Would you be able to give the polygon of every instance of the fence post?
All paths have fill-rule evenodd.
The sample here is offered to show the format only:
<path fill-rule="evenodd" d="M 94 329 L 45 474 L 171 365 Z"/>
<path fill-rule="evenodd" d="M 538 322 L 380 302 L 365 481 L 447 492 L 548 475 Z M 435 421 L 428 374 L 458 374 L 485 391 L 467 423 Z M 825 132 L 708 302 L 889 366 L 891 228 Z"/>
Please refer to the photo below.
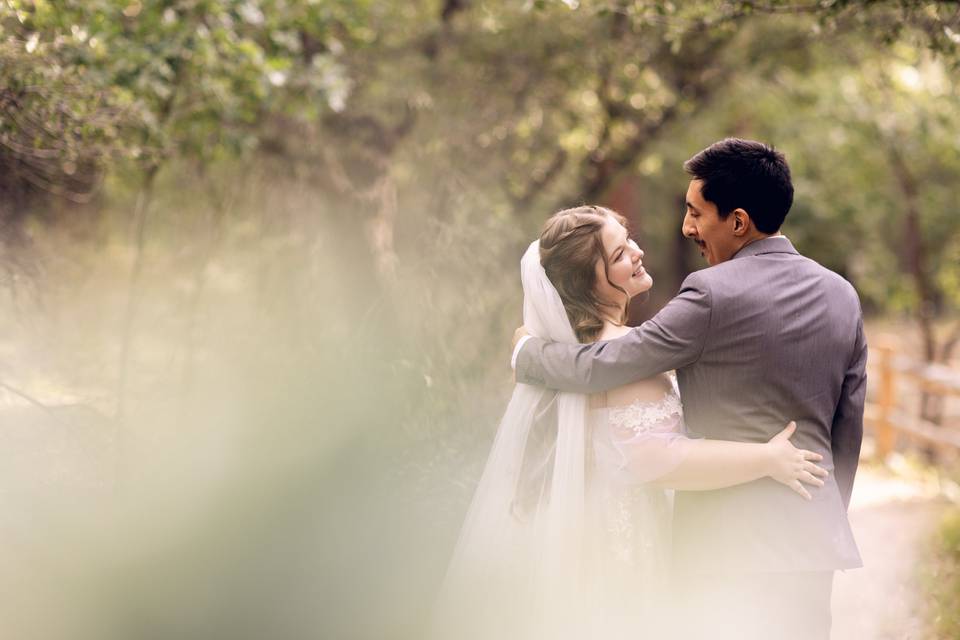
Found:
<path fill-rule="evenodd" d="M 884 343 L 872 348 L 878 357 L 879 386 L 878 405 L 879 411 L 876 434 L 877 455 L 882 461 L 893 451 L 895 443 L 895 432 L 892 420 L 892 416 L 896 401 L 896 376 L 893 362 L 895 351 L 892 345 L 888 343 Z"/>

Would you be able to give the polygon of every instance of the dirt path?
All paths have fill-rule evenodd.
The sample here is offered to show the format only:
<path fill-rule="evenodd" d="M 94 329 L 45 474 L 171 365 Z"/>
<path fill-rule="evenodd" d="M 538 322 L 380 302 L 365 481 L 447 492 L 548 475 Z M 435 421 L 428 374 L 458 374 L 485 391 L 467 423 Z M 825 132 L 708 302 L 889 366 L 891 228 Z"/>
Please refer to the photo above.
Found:
<path fill-rule="evenodd" d="M 832 640 L 920 640 L 926 637 L 927 626 L 919 579 L 924 550 L 947 503 L 938 496 L 937 488 L 927 483 L 874 467 L 867 467 L 859 471 L 850 510 L 850 520 L 864 563 L 864 568 L 845 572 L 838 572 L 834 583 L 833 606 L 834 619 Z"/>

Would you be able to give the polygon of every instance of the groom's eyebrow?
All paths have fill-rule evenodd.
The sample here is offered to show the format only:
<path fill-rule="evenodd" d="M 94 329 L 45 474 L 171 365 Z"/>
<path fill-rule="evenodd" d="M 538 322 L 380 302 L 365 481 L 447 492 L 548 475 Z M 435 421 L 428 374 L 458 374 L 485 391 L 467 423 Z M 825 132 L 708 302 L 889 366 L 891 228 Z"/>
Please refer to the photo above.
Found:
<path fill-rule="evenodd" d="M 685 204 L 688 209 L 691 209 L 697 212 L 699 212 L 699 208 L 698 210 L 690 201 L 686 201 Z"/>

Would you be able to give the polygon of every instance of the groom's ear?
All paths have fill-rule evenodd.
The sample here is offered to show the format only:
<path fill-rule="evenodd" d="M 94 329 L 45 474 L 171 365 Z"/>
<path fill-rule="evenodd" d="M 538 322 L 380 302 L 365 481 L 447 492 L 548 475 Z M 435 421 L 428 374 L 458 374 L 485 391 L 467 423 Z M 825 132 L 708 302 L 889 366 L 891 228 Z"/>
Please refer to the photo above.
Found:
<path fill-rule="evenodd" d="M 743 208 L 736 208 L 729 215 L 733 217 L 733 232 L 735 236 L 740 237 L 747 235 L 753 225 L 752 221 L 748 213 Z"/>

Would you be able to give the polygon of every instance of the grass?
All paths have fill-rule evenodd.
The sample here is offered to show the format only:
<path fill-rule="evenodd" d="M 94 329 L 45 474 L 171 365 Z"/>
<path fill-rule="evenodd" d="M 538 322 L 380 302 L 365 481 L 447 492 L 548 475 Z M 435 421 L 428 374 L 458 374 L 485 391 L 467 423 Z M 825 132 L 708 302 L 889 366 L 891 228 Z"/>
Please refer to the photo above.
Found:
<path fill-rule="evenodd" d="M 960 639 L 960 507 L 952 507 L 945 514 L 936 535 L 934 557 L 926 580 L 929 596 L 928 601 L 931 608 L 932 638 L 939 640 L 951 640 Z"/>

